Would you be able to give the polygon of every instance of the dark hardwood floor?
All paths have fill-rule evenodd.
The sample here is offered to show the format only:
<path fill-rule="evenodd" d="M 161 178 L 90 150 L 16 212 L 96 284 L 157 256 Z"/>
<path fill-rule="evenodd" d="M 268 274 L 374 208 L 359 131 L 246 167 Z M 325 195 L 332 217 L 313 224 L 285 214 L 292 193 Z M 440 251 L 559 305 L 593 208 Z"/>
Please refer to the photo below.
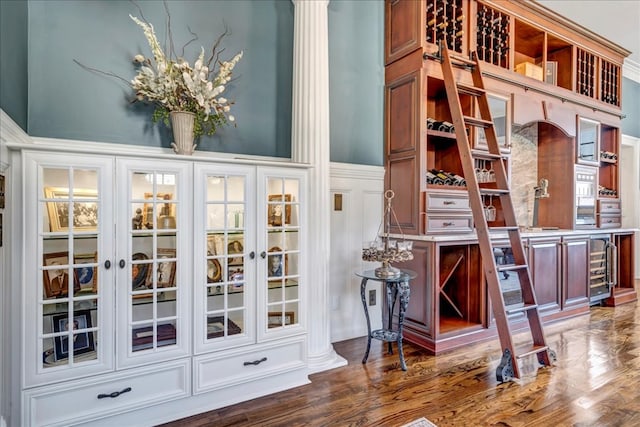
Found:
<path fill-rule="evenodd" d="M 166 427 L 227 426 L 398 426 L 424 416 L 438 426 L 640 426 L 640 306 L 634 302 L 614 308 L 594 307 L 588 315 L 547 325 L 545 331 L 548 341 L 557 354 L 557 362 L 550 368 L 544 367 L 519 380 L 501 384 L 496 381 L 495 370 L 500 358 L 498 339 L 433 356 L 407 343 L 404 350 L 409 371 L 401 372 L 395 347 L 393 355 L 385 354 L 381 341 L 373 341 L 369 361 L 364 366 L 361 362 L 366 343 L 365 337 L 334 343 L 335 350 L 349 361 L 348 366 L 312 375 L 311 384 L 170 423 Z M 518 340 L 530 337 L 528 333 L 516 335 Z"/>

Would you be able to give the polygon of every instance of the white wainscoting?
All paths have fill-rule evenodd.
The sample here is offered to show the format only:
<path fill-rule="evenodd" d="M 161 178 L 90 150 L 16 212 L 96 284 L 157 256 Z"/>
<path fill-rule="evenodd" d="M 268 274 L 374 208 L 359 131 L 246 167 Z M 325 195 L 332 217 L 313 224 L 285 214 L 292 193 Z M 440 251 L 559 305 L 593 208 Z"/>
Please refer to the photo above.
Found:
<path fill-rule="evenodd" d="M 330 218 L 331 234 L 329 283 L 329 300 L 331 321 L 330 330 L 332 343 L 366 335 L 367 331 L 365 318 L 360 295 L 360 280 L 354 273 L 364 270 L 375 268 L 377 264 L 361 261 L 362 242 L 374 240 L 380 226 L 383 208 L 384 174 L 384 167 L 337 163 L 331 163 L 330 180 L 331 202 L 331 213 Z M 373 329 L 381 328 L 381 282 L 369 281 L 366 294 L 367 303 L 370 289 L 376 289 L 376 304 L 368 307 Z M 336 210 L 336 194 L 342 197 L 342 210 Z"/>
<path fill-rule="evenodd" d="M 622 143 L 620 157 L 621 183 L 622 227 L 640 229 L 640 138 L 636 138 L 628 135 L 623 135 L 621 141 Z M 640 279 L 640 232 L 636 232 L 635 239 L 635 277 Z"/>

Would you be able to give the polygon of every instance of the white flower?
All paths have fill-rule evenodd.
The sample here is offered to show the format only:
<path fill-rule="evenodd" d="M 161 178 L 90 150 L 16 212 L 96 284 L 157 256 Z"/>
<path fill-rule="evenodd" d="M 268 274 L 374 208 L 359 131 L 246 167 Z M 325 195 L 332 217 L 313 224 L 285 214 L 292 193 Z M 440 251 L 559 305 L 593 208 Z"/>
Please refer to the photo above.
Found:
<path fill-rule="evenodd" d="M 131 19 L 142 28 L 153 55 L 153 61 L 141 54 L 135 55 L 134 61 L 139 64 L 138 73 L 131 82 L 138 101 L 146 101 L 154 104 L 158 107 L 154 116 L 155 121 L 157 113 L 164 118 L 171 111 L 188 111 L 196 113 L 196 117 L 200 124 L 201 134 L 206 123 L 206 131 L 210 134 L 216 131 L 216 127 L 231 122 L 235 122 L 235 117 L 229 114 L 231 102 L 226 98 L 220 96 L 225 90 L 225 84 L 231 81 L 232 72 L 235 66 L 242 57 L 243 52 L 239 53 L 229 61 L 223 61 L 213 64 L 218 66 L 217 73 L 206 64 L 204 56 L 205 52 L 203 46 L 192 68 L 187 61 L 182 58 L 172 59 L 165 54 L 158 41 L 152 25 L 131 15 Z"/>

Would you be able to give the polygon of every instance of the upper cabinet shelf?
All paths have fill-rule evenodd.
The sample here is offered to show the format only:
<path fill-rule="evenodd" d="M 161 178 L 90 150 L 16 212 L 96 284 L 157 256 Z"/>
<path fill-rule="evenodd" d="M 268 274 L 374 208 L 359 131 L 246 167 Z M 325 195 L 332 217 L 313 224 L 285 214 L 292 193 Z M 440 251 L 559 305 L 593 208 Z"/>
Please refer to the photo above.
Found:
<path fill-rule="evenodd" d="M 577 95 L 576 99 L 585 102 L 601 103 L 619 109 L 621 105 L 622 62 L 630 52 L 534 2 L 510 2 L 487 0 L 386 0 L 385 51 L 385 66 L 390 64 L 418 50 L 423 54 L 435 54 L 440 43 L 446 44 L 449 49 L 466 56 L 475 50 L 481 60 L 496 67 L 486 69 L 491 73 L 520 84 L 535 84 L 532 79 L 564 89 Z"/>

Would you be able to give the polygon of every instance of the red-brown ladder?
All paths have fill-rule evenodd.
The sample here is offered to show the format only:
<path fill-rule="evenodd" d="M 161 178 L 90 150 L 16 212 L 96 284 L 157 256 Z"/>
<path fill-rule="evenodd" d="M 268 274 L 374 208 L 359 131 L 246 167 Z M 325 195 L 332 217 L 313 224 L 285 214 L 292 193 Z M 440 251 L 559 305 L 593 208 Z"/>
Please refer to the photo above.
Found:
<path fill-rule="evenodd" d="M 555 358 L 555 354 L 546 343 L 528 264 L 514 210 L 508 180 L 493 121 L 478 58 L 475 52 L 471 54 L 472 59 L 450 55 L 447 47 L 442 44 L 440 48 L 440 56 L 445 87 L 464 177 L 466 182 L 489 294 L 503 354 L 501 362 L 496 371 L 497 380 L 502 382 L 515 378 L 521 378 L 521 370 L 517 362 L 535 354 L 540 364 L 549 366 Z M 531 342 L 523 347 L 514 345 L 509 317 L 521 312 L 526 316 L 532 338 Z M 500 282 L 499 275 L 517 274 L 521 293 L 521 303 L 505 305 L 505 294 Z M 497 265 L 495 255 L 497 247 L 491 232 L 501 233 L 504 240 L 504 232 L 508 233 L 513 262 Z M 485 212 L 484 196 L 499 199 L 504 219 L 500 227 L 489 226 Z M 495 183 L 487 184 L 478 182 L 475 165 L 476 160 L 490 162 L 495 173 Z M 471 149 L 467 129 L 483 128 L 489 151 Z M 464 115 L 460 95 L 476 98 L 480 118 Z M 472 85 L 456 82 L 453 66 L 471 71 Z"/>

